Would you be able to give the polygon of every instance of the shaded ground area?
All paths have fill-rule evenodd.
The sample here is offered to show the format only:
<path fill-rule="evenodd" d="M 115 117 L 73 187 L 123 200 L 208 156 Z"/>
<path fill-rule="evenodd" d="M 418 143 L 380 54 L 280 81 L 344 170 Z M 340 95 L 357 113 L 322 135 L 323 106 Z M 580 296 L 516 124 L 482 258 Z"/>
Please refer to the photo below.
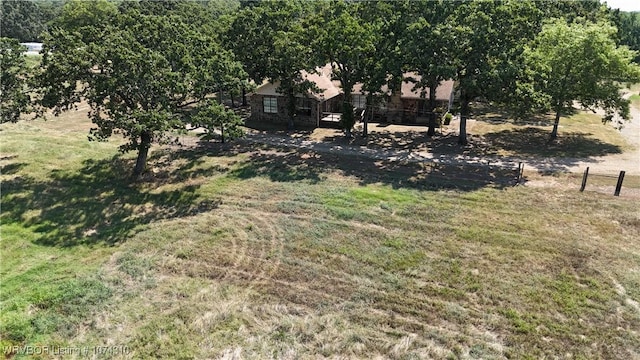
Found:
<path fill-rule="evenodd" d="M 323 181 L 323 175 L 328 171 L 335 171 L 358 180 L 361 185 L 380 183 L 389 185 L 395 188 L 415 188 L 419 189 L 456 188 L 462 190 L 470 190 L 488 186 L 495 187 L 514 186 L 518 180 L 517 167 L 494 166 L 481 163 L 464 164 L 460 163 L 432 162 L 417 161 L 413 158 L 401 158 L 364 150 L 326 148 L 303 142 L 296 146 L 292 145 L 284 138 L 268 136 L 237 141 L 230 144 L 192 142 L 193 147 L 188 147 L 176 152 L 174 156 L 196 157 L 210 155 L 224 156 L 241 153 L 246 156 L 247 161 L 235 164 L 235 168 L 231 172 L 234 176 L 244 179 L 256 177 L 267 177 L 273 181 L 286 182 L 306 180 L 315 183 Z"/>
<path fill-rule="evenodd" d="M 4 178 L 2 182 L 2 221 L 6 223 L 21 223 L 40 235 L 37 244 L 55 246 L 74 246 L 84 244 L 106 243 L 112 245 L 132 235 L 140 225 L 163 219 L 183 217 L 214 209 L 220 204 L 215 201 L 200 201 L 195 193 L 197 186 L 188 184 L 170 191 L 150 192 L 144 182 L 130 182 L 129 175 L 134 161 L 116 157 L 106 160 L 85 160 L 79 173 L 69 173 L 53 170 L 47 180 L 38 180 L 25 176 L 5 177 L 17 173 L 20 163 L 3 164 L 2 171 Z M 206 176 L 220 170 L 211 168 L 204 171 L 190 171 L 190 167 L 194 166 L 194 161 L 185 166 L 175 168 L 171 171 L 153 175 L 154 186 L 169 181 L 177 183 L 183 182 L 192 176 Z M 163 166 L 161 159 L 157 159 L 156 166 Z"/>
<path fill-rule="evenodd" d="M 542 172 L 582 172 L 588 166 L 601 172 L 616 173 L 621 170 L 640 175 L 640 133 L 634 130 L 640 123 L 640 112 L 635 108 L 632 112 L 633 120 L 625 124 L 621 134 L 610 127 L 602 124 L 598 116 L 577 112 L 571 119 L 562 118 L 560 136 L 555 142 L 548 142 L 553 120 L 548 116 L 540 116 L 522 120 L 512 120 L 508 116 L 485 109 L 479 109 L 478 120 L 468 119 L 468 146 L 457 145 L 458 120 L 454 120 L 450 125 L 439 129 L 435 137 L 426 137 L 426 126 L 417 126 L 373 123 L 369 125 L 369 135 L 366 139 L 361 136 L 362 124 L 356 125 L 355 137 L 347 140 L 339 129 L 326 128 L 286 131 L 280 126 L 253 124 L 247 139 L 257 143 L 278 144 L 284 146 L 308 148 L 323 152 L 339 152 L 347 154 L 358 154 L 375 158 L 400 159 L 413 161 L 459 163 L 490 163 L 506 167 L 514 167 L 521 162 L 525 163 L 527 168 Z"/>
<path fill-rule="evenodd" d="M 610 144 L 594 138 L 590 137 L 591 134 L 579 133 L 574 132 L 570 133 L 563 133 L 562 136 L 552 143 L 549 143 L 549 134 L 548 130 L 535 127 L 526 127 L 510 130 L 503 130 L 498 132 L 486 134 L 483 138 L 494 147 L 507 151 L 519 153 L 523 158 L 540 157 L 555 157 L 566 158 L 570 157 L 587 158 L 597 156 L 603 156 L 622 153 L 620 146 Z"/>

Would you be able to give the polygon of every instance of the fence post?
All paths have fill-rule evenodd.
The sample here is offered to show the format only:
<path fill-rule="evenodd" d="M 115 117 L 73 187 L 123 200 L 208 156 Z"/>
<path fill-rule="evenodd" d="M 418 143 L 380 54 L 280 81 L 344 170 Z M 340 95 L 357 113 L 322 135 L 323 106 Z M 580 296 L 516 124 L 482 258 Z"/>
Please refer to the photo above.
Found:
<path fill-rule="evenodd" d="M 614 196 L 619 196 L 621 189 L 623 181 L 625 175 L 625 171 L 620 171 L 620 173 L 618 179 L 618 180 L 614 194 Z"/>
<path fill-rule="evenodd" d="M 523 167 L 522 162 L 519 162 L 518 164 L 518 168 L 516 178 L 516 185 L 519 184 L 522 176 L 522 171 Z"/>
<path fill-rule="evenodd" d="M 582 192 L 583 192 L 586 186 L 588 176 L 589 168 L 590 167 L 587 167 L 584 173 L 582 183 L 580 190 Z"/>

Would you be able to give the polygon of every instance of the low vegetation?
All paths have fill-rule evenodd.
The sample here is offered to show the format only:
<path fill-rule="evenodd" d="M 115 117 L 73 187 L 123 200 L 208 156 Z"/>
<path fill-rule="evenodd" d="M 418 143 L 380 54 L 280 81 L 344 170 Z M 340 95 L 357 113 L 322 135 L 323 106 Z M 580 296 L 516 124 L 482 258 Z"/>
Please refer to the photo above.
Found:
<path fill-rule="evenodd" d="M 495 174 L 484 181 L 463 182 L 404 165 L 359 158 L 236 143 L 152 151 L 149 174 L 133 183 L 127 174 L 136 158 L 117 154 L 118 141 L 106 143 L 86 142 L 88 123 L 82 111 L 63 121 L 36 121 L 2 125 L 0 151 L 2 170 L 2 234 L 0 266 L 0 334 L 4 357 L 28 358 L 4 352 L 8 346 L 41 345 L 67 347 L 126 346 L 126 354 L 112 353 L 107 357 L 158 358 L 311 358 L 316 357 L 387 358 L 632 358 L 640 356 L 640 257 L 640 219 L 634 199 L 561 188 L 513 186 L 497 182 L 509 174 Z"/>

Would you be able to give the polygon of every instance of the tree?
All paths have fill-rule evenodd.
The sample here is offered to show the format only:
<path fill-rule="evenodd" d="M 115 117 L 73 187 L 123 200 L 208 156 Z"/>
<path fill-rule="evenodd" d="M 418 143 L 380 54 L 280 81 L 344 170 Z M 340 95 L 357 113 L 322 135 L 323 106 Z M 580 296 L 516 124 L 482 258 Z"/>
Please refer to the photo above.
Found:
<path fill-rule="evenodd" d="M 446 20 L 452 9 L 451 3 L 441 1 L 428 1 L 420 4 L 421 16 L 408 26 L 408 34 L 406 38 L 407 60 L 410 69 L 420 75 L 420 81 L 415 84 L 417 88 L 429 88 L 429 119 L 427 135 L 432 137 L 435 133 L 436 121 L 436 92 L 439 85 L 442 81 L 452 78 L 455 74 L 455 69 L 451 63 L 452 52 L 451 47 L 456 45 Z"/>
<path fill-rule="evenodd" d="M 200 33 L 174 16 L 146 15 L 135 9 L 129 9 L 106 20 L 107 25 L 94 37 L 95 27 L 88 26 L 72 32 L 59 28 L 54 29 L 45 41 L 42 64 L 44 70 L 39 79 L 43 93 L 42 105 L 53 109 L 56 114 L 73 107 L 83 100 L 90 105 L 90 117 L 96 127 L 90 130 L 90 139 L 105 140 L 115 133 L 121 134 L 129 141 L 120 147 L 122 151 L 136 150 L 138 154 L 133 174 L 137 177 L 145 171 L 149 148 L 153 142 L 167 142 L 169 131 L 184 130 L 189 114 L 200 106 L 209 106 L 208 98 L 220 90 L 224 90 L 239 78 L 247 77 L 230 52 L 224 50 L 208 36 Z M 87 43 L 82 41 L 88 32 L 95 42 Z"/>
<path fill-rule="evenodd" d="M 508 1 L 469 1 L 458 4 L 453 13 L 447 20 L 453 41 L 451 50 L 452 62 L 456 69 L 456 79 L 459 85 L 460 117 L 460 131 L 458 143 L 463 145 L 467 143 L 466 121 L 470 113 L 470 102 L 479 97 L 500 103 L 510 103 L 517 86 L 516 81 L 524 70 L 523 53 L 525 43 L 535 35 L 538 24 L 536 20 L 543 16 L 533 1 Z"/>
<path fill-rule="evenodd" d="M 233 52 L 241 62 L 250 80 L 259 85 L 267 78 L 267 68 L 268 62 L 264 60 L 270 55 L 270 45 L 268 39 L 264 39 L 263 32 L 267 26 L 266 20 L 262 13 L 263 10 L 252 7 L 243 8 L 233 19 L 229 27 L 224 35 L 223 43 L 227 49 Z M 246 92 L 243 90 L 243 105 L 246 105 Z"/>
<path fill-rule="evenodd" d="M 232 111 L 226 109 L 223 105 L 214 101 L 210 101 L 197 109 L 197 113 L 191 119 L 191 124 L 196 127 L 202 127 L 206 131 L 200 136 L 204 140 L 213 140 L 219 134 L 222 144 L 227 139 L 235 139 L 242 136 L 243 132 L 240 126 L 243 124 L 242 119 Z"/>
<path fill-rule="evenodd" d="M 19 44 L 17 39 L 3 38 L 0 38 L 0 63 L 2 70 L 0 80 L 0 123 L 18 121 L 22 113 L 30 111 L 30 103 L 31 101 L 27 85 L 30 74 L 27 68 L 25 57 L 26 47 Z"/>
<path fill-rule="evenodd" d="M 488 76 L 491 72 L 490 58 L 493 45 L 498 37 L 495 33 L 495 29 L 491 26 L 493 11 L 496 5 L 493 1 L 467 1 L 458 5 L 448 20 L 451 24 L 452 37 L 454 41 L 454 45 L 451 55 L 451 60 L 456 70 L 456 79 L 459 83 L 460 115 L 459 144 L 467 145 L 466 121 L 470 113 L 470 102 L 475 98 L 485 93 L 483 85 L 487 84 L 490 80 Z"/>
<path fill-rule="evenodd" d="M 360 23 L 367 24 L 370 36 L 369 40 L 372 45 L 364 47 L 360 57 L 362 91 L 366 96 L 366 107 L 363 119 L 363 137 L 368 136 L 368 123 L 373 114 L 377 103 L 381 100 L 386 102 L 388 92 L 383 90 L 400 91 L 407 63 L 407 25 L 414 19 L 417 8 L 409 1 L 370 1 L 364 6 L 359 6 L 354 13 Z"/>
<path fill-rule="evenodd" d="M 0 33 L 2 37 L 14 38 L 22 42 L 27 42 L 40 40 L 40 35 L 46 29 L 43 15 L 37 4 L 31 1 L 23 0 L 0 1 Z"/>
<path fill-rule="evenodd" d="M 371 54 L 375 52 L 375 38 L 372 24 L 362 22 L 357 15 L 358 6 L 366 6 L 366 4 L 349 3 L 340 1 L 325 8 L 323 30 L 320 35 L 320 43 L 326 57 L 333 66 L 333 78 L 339 81 L 344 94 L 342 113 L 340 122 L 347 137 L 351 137 L 351 130 L 355 123 L 355 117 L 351 97 L 354 85 L 364 79 L 364 74 L 366 54 Z"/>
<path fill-rule="evenodd" d="M 316 90 L 314 85 L 303 77 L 302 71 L 313 72 L 318 64 L 314 49 L 306 21 L 312 5 L 301 1 L 283 1 L 271 2 L 261 2 L 257 5 L 244 8 L 234 21 L 227 36 L 227 41 L 233 44 L 232 47 L 242 61 L 251 79 L 259 85 L 266 77 L 273 83 L 279 83 L 277 91 L 286 98 L 287 119 L 289 128 L 293 128 L 297 111 L 296 102 L 296 95 L 305 94 L 310 90 Z"/>
<path fill-rule="evenodd" d="M 542 104 L 553 110 L 555 114 L 554 126 L 551 135 L 551 141 L 557 137 L 560 117 L 572 108 L 575 101 L 579 102 L 582 107 L 593 110 L 600 108 L 605 110 L 604 122 L 610 121 L 616 112 L 625 120 L 629 115 L 629 101 L 622 98 L 620 92 L 622 84 L 640 79 L 640 67 L 631 61 L 636 54 L 625 46 L 618 47 L 613 39 L 617 30 L 610 23 L 602 21 L 597 23 L 586 21 L 577 21 L 569 24 L 563 19 L 556 19 L 545 24 L 532 45 L 526 49 L 525 56 L 529 67 L 533 73 L 533 88 L 540 96 Z"/>
<path fill-rule="evenodd" d="M 618 29 L 618 36 L 620 40 L 620 44 L 629 46 L 629 48 L 635 51 L 639 51 L 634 60 L 636 63 L 640 63 L 640 12 L 623 12 L 617 9 L 613 13 L 613 17 L 615 24 Z"/>

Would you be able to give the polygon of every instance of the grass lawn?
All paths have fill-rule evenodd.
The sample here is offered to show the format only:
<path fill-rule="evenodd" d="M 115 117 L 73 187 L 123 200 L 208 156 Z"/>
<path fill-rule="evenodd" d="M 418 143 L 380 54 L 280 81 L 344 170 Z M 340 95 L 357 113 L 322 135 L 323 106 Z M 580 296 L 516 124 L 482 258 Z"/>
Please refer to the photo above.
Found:
<path fill-rule="evenodd" d="M 134 155 L 119 156 L 116 142 L 106 143 L 87 142 L 84 115 L 75 113 L 65 120 L 24 122 L 0 126 L 0 164 L 2 168 L 0 268 L 0 339 L 4 357 L 28 358 L 32 355 L 6 354 L 9 346 L 59 346 L 93 350 L 95 346 L 115 346 L 105 358 L 384 358 L 399 359 L 422 358 L 537 359 L 541 358 L 624 359 L 640 357 L 640 216 L 636 200 L 595 193 L 579 193 L 577 189 L 516 187 L 477 182 L 460 187 L 454 181 L 430 183 L 429 176 L 407 166 L 371 160 L 234 143 L 197 148 L 152 149 L 149 175 L 139 183 L 129 181 Z"/>

